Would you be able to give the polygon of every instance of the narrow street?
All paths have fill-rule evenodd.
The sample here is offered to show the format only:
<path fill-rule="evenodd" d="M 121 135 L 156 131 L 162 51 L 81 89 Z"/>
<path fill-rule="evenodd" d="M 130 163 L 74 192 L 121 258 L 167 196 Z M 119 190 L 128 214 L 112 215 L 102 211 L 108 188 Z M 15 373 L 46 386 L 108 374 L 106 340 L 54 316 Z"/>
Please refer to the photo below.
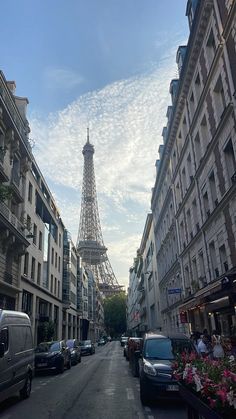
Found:
<path fill-rule="evenodd" d="M 27 400 L 19 401 L 18 397 L 14 397 L 0 404 L 0 413 L 1 419 L 73 419 L 155 419 L 186 419 L 185 408 L 181 405 L 176 405 L 171 402 L 167 404 L 161 404 L 156 403 L 150 406 L 142 406 L 139 397 L 139 379 L 132 376 L 130 372 L 128 363 L 123 356 L 123 349 L 118 341 L 107 344 L 103 347 L 96 347 L 95 355 L 83 357 L 81 363 L 66 371 L 61 375 L 46 373 L 38 375 L 34 378 L 31 397 Z"/>

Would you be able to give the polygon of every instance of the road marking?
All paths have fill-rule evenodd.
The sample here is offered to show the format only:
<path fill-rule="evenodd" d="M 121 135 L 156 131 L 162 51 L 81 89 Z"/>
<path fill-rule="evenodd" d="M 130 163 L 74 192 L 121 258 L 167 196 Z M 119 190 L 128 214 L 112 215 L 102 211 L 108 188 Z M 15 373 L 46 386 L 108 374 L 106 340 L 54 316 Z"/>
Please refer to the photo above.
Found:
<path fill-rule="evenodd" d="M 43 386 L 44 386 L 48 384 L 48 382 L 45 382 L 40 385 Z"/>
<path fill-rule="evenodd" d="M 127 399 L 130 400 L 134 400 L 134 394 L 132 389 L 128 388 L 126 388 L 127 395 Z"/>

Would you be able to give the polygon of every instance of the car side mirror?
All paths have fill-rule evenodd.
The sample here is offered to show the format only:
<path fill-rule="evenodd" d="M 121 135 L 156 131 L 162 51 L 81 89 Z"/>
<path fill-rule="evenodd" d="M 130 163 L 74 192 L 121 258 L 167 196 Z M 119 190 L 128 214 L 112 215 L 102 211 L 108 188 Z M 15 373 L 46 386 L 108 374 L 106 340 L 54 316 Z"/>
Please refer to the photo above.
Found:
<path fill-rule="evenodd" d="M 5 351 L 5 347 L 4 343 L 0 343 L 0 358 L 3 358 Z"/>

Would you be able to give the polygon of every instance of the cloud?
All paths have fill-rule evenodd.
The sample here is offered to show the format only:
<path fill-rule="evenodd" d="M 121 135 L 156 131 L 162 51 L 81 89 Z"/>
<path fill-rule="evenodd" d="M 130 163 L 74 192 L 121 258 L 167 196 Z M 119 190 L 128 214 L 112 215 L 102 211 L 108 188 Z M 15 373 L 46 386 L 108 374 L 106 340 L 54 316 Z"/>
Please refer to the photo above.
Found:
<path fill-rule="evenodd" d="M 83 82 L 83 78 L 80 75 L 73 71 L 69 69 L 55 68 L 47 68 L 44 72 L 44 81 L 48 88 L 52 89 L 56 89 L 61 88 L 69 90 L 79 85 Z"/>
<path fill-rule="evenodd" d="M 170 101 L 169 88 L 170 80 L 175 76 L 176 70 L 175 58 L 176 48 L 168 50 L 157 66 L 152 65 L 150 70 L 129 79 L 117 81 L 100 90 L 90 92 L 83 95 L 63 110 L 49 116 L 47 120 L 42 121 L 32 115 L 30 122 L 33 137 L 36 141 L 34 151 L 39 166 L 50 185 L 56 192 L 58 206 L 61 210 L 62 219 L 76 242 L 79 223 L 80 205 L 80 193 L 82 184 L 83 166 L 83 160 L 82 149 L 86 141 L 86 128 L 90 127 L 90 141 L 95 147 L 94 161 L 99 210 L 105 244 L 117 270 L 117 277 L 121 276 L 123 282 L 126 273 L 126 284 L 128 280 L 128 272 L 140 243 L 146 215 L 150 208 L 151 190 L 155 181 L 155 161 L 159 158 L 158 147 L 162 140 L 161 131 L 166 122 L 166 111 Z"/>

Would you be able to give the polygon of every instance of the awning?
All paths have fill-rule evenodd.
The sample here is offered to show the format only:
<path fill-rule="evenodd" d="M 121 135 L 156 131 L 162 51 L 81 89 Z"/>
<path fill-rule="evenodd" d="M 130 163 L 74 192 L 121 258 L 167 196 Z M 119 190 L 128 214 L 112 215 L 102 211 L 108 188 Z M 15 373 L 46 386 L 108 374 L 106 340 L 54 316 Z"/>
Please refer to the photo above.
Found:
<path fill-rule="evenodd" d="M 221 278 L 213 283 L 208 284 L 207 286 L 201 289 L 195 293 L 193 297 L 179 306 L 179 311 L 186 311 L 192 309 L 202 303 L 203 303 L 203 298 L 204 298 L 210 295 L 214 292 L 221 290 Z"/>

